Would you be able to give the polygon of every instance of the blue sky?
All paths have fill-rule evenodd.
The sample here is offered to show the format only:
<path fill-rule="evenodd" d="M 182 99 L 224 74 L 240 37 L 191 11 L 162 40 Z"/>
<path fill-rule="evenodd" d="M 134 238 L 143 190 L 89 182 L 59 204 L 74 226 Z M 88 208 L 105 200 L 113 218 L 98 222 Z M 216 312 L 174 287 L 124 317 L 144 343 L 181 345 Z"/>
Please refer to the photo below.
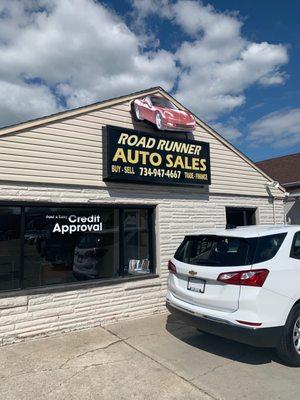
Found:
<path fill-rule="evenodd" d="M 300 91 L 299 64 L 300 33 L 298 19 L 300 12 L 300 3 L 294 1 L 264 0 L 259 1 L 215 0 L 210 2 L 193 0 L 113 0 L 109 1 L 77 0 L 2 0 L 0 4 L 0 125 L 6 125 L 33 118 L 158 85 L 162 86 L 192 111 L 212 126 L 252 159 L 259 160 L 300 151 L 300 110 L 299 97 Z"/>

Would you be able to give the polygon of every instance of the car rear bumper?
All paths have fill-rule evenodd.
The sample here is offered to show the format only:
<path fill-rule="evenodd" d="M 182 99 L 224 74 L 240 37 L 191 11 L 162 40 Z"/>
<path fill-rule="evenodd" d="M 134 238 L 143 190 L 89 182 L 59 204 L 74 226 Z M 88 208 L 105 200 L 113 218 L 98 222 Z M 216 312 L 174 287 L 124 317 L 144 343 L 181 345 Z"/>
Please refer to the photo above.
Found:
<path fill-rule="evenodd" d="M 166 306 L 170 313 L 186 323 L 203 331 L 209 333 L 229 339 L 256 347 L 277 347 L 281 338 L 283 331 L 283 326 L 263 328 L 251 328 L 214 320 L 211 318 L 204 316 L 195 315 L 190 311 L 171 304 L 167 301 Z"/>

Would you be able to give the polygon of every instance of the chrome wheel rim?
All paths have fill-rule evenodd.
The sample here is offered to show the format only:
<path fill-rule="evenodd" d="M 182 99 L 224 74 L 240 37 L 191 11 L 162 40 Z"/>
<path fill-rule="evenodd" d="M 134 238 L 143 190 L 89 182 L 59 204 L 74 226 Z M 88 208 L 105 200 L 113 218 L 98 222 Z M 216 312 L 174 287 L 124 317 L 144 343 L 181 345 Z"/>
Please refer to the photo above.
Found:
<path fill-rule="evenodd" d="M 140 119 L 140 113 L 139 109 L 137 105 L 135 105 L 135 112 L 137 119 L 141 120 Z"/>
<path fill-rule="evenodd" d="M 300 356 L 300 318 L 299 316 L 294 325 L 293 334 L 293 343 L 296 351 Z"/>
<path fill-rule="evenodd" d="M 157 114 L 156 117 L 156 124 L 158 129 L 161 129 L 162 125 L 162 122 L 160 114 Z"/>

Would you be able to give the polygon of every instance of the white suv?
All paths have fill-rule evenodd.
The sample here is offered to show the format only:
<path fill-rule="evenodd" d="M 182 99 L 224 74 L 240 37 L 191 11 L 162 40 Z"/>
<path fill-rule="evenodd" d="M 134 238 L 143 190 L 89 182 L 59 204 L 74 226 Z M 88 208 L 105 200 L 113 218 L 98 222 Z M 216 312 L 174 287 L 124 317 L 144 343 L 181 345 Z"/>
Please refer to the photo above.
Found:
<path fill-rule="evenodd" d="M 284 361 L 293 366 L 300 366 L 300 226 L 271 225 L 267 226 L 258 225 L 228 229 L 203 230 L 196 234 L 186 236 L 168 265 L 169 271 L 168 288 L 166 300 L 169 311 L 202 331 L 214 334 L 259 347 L 276 347 L 279 355 Z"/>

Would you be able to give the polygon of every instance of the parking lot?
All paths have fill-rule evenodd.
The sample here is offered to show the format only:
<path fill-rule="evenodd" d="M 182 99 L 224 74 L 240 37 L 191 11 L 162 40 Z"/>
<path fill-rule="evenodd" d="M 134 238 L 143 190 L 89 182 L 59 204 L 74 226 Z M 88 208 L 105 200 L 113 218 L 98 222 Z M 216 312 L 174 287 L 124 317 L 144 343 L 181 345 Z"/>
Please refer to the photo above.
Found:
<path fill-rule="evenodd" d="M 199 333 L 194 329 L 184 325 L 168 315 L 156 316 L 90 329 L 3 347 L 0 350 L 0 398 L 5 400 L 44 399 L 76 400 L 107 399 L 267 399 L 298 399 L 300 389 L 299 370 L 282 365 L 272 350 L 258 349 L 235 343 L 216 337 Z"/>

